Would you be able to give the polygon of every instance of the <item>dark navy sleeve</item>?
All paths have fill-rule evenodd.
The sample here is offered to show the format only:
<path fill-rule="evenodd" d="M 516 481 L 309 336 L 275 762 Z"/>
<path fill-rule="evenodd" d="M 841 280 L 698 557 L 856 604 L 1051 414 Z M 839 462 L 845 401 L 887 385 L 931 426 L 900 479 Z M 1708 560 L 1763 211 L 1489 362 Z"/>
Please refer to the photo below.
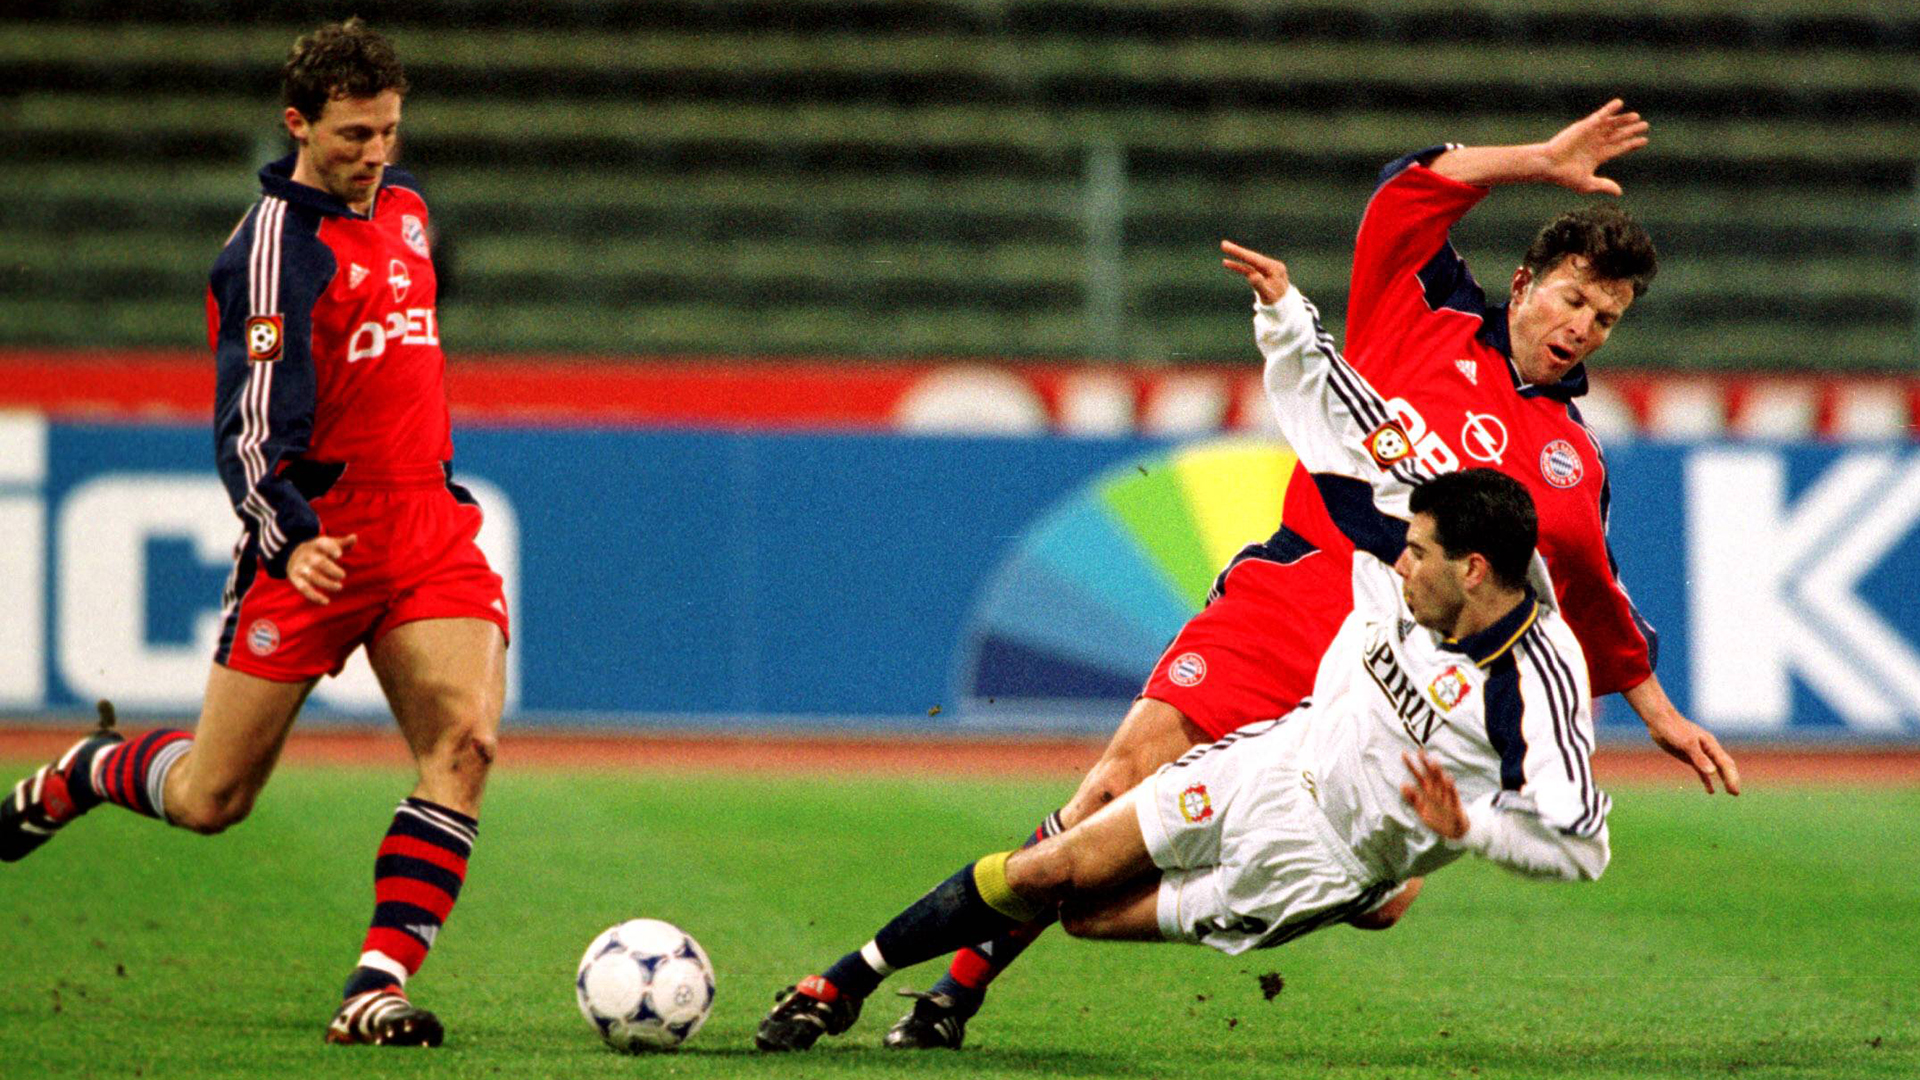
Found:
<path fill-rule="evenodd" d="M 248 530 L 270 577 L 285 578 L 287 558 L 299 544 L 320 534 L 321 523 L 304 495 L 280 474 L 282 465 L 307 450 L 313 425 L 316 384 L 312 352 L 313 310 L 336 270 L 334 257 L 317 236 L 318 220 L 271 196 L 262 200 L 216 260 L 210 279 L 217 374 L 214 433 L 216 466 L 234 507 Z"/>

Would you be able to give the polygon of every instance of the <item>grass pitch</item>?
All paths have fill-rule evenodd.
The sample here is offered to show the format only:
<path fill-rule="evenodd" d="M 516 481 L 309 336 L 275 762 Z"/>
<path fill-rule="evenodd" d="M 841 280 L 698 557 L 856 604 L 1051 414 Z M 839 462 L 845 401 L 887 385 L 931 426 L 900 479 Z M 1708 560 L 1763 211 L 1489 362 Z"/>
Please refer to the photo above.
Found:
<path fill-rule="evenodd" d="M 703 774 L 501 773 L 494 782 L 462 901 L 412 992 L 449 1023 L 449 1044 L 436 1052 L 325 1047 L 320 1037 L 371 910 L 371 854 L 410 778 L 396 771 L 300 767 L 277 775 L 251 819 L 218 839 L 195 838 L 105 807 L 0 877 L 0 1075 L 7 1077 L 743 1077 L 1386 1077 L 1920 1076 L 1920 790 L 1779 787 L 1730 800 L 1683 789 L 1614 788 L 1614 865 L 1596 885 L 1535 884 L 1468 860 L 1438 874 L 1402 926 L 1376 935 L 1341 928 L 1237 959 L 1192 946 L 1085 944 L 1051 931 L 1001 983 L 961 1053 L 901 1054 L 878 1046 L 901 1007 L 883 990 L 851 1033 L 793 1058 L 755 1054 L 751 1032 L 777 990 L 861 943 L 903 904 L 968 860 L 1019 835 L 1067 794 L 1068 783 L 797 779 Z M 686 1048 L 633 1059 L 607 1052 L 574 1009 L 571 979 L 581 949 L 603 927 L 636 915 L 670 919 L 699 937 L 717 966 L 719 993 L 713 1018 Z M 894 976 L 888 987 L 926 986 L 938 964 Z M 0 763 L 8 782 L 37 763 Z"/>

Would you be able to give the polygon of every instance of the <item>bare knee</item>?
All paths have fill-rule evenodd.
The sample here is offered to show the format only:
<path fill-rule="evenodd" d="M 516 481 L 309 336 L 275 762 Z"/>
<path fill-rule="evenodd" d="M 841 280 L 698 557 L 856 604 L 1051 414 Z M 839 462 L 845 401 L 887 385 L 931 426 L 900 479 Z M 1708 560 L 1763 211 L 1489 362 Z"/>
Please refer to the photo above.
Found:
<path fill-rule="evenodd" d="M 1379 907 L 1350 919 L 1348 923 L 1358 929 L 1369 930 L 1383 930 L 1391 928 L 1399 921 L 1420 893 L 1424 883 L 1424 878 L 1412 878 L 1393 897 Z"/>
<path fill-rule="evenodd" d="M 202 835 L 215 835 L 240 822 L 250 814 L 257 792 L 252 789 L 238 786 L 207 792 L 189 791 L 167 803 L 164 809 L 169 823 Z"/>
<path fill-rule="evenodd" d="M 434 718 L 432 732 L 425 746 L 418 747 L 423 767 L 459 774 L 468 773 L 484 776 L 497 756 L 497 717 L 493 714 L 486 694 L 476 687 L 442 683 L 419 690 L 414 706 Z"/>

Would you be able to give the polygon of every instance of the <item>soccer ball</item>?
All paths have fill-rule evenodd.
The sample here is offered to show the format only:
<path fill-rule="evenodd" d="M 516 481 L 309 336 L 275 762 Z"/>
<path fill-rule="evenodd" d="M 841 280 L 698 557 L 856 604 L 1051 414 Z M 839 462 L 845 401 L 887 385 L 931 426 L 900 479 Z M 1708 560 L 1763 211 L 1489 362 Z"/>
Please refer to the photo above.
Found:
<path fill-rule="evenodd" d="M 715 986 L 711 965 L 701 946 L 681 929 L 658 919 L 633 919 L 609 928 L 591 941 L 580 962 L 576 982 L 576 996 L 581 1012 L 612 1048 L 628 1053 L 674 1048 L 694 1034 L 706 1020 L 714 1000 Z"/>

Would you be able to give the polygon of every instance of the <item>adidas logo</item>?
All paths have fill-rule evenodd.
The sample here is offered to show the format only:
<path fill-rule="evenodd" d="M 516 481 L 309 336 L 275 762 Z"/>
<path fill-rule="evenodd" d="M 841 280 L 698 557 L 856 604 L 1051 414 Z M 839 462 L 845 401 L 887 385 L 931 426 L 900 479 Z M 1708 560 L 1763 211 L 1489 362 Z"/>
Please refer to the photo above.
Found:
<path fill-rule="evenodd" d="M 355 263 L 350 265 L 349 276 L 349 289 L 358 288 L 370 272 L 363 266 Z"/>
<path fill-rule="evenodd" d="M 405 927 L 406 931 L 422 941 L 427 947 L 431 948 L 440 929 L 439 925 L 423 924 L 413 924 Z"/>
<path fill-rule="evenodd" d="M 1472 384 L 1477 385 L 1477 361 L 1470 359 L 1460 359 L 1455 361 L 1455 366 L 1466 379 Z"/>

